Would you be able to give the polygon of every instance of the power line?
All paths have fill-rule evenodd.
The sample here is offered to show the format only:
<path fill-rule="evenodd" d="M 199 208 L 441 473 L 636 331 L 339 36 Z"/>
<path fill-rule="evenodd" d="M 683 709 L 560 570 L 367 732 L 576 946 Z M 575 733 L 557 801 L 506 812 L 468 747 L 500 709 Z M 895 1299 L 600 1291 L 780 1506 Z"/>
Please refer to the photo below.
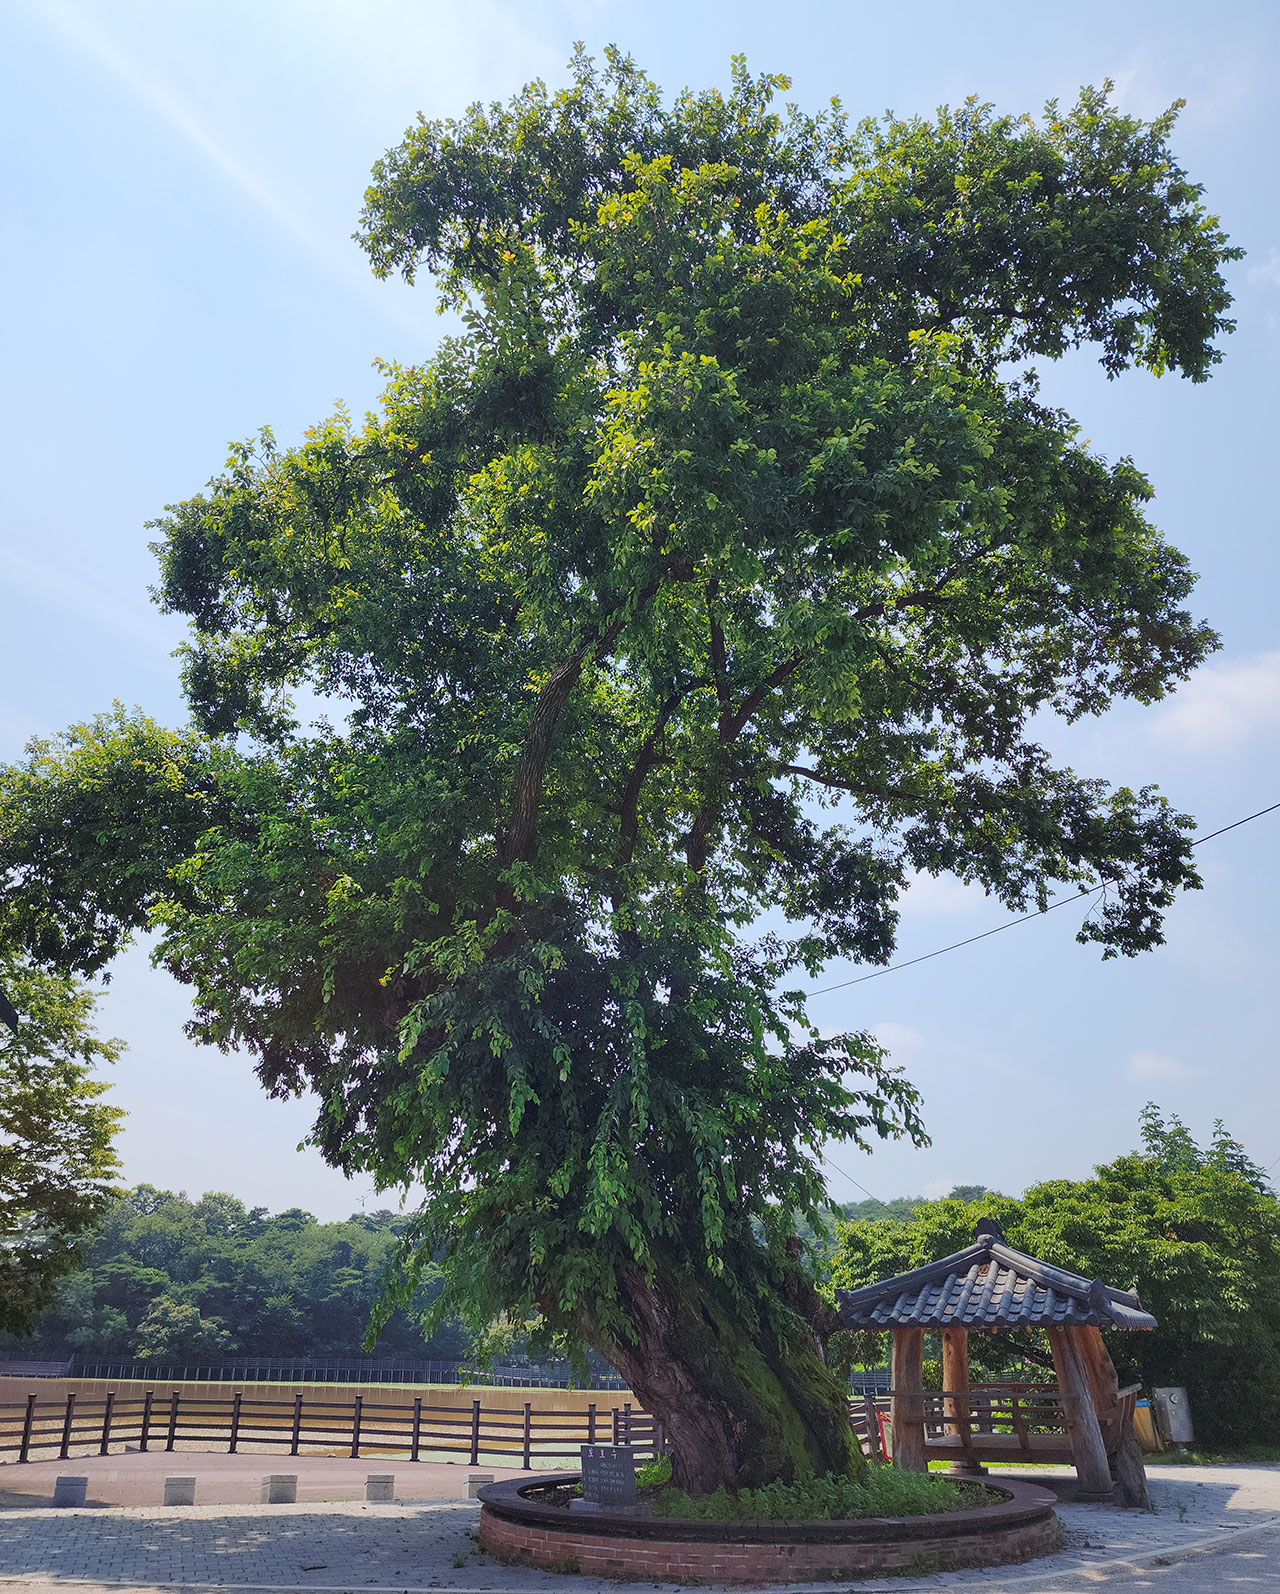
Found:
<path fill-rule="evenodd" d="M 1048 912 L 1090 896 L 1097 898 L 1105 890 L 1105 886 L 1082 891 L 1050 904 L 1044 909 L 1019 917 L 987 931 L 913 959 L 808 994 L 814 996 L 845 988 L 928 960 L 987 938 L 992 935 L 1039 917 Z M 1280 809 L 1278 802 L 1196 839 L 1191 845 L 1197 846 Z M 875 1196 L 843 1168 L 835 1164 L 824 1153 L 819 1152 L 820 1159 L 827 1167 L 844 1178 L 873 1202 L 887 1210 L 891 1210 L 886 1202 Z M 1265 1178 L 1280 1162 L 1279 1154 L 1262 1169 Z"/>
<path fill-rule="evenodd" d="M 819 1152 L 820 1159 L 829 1169 L 839 1174 L 851 1183 L 872 1201 L 890 1211 L 889 1204 L 876 1197 L 842 1168 L 832 1162 L 823 1152 Z"/>
<path fill-rule="evenodd" d="M 813 997 L 854 986 L 912 966 L 975 943 L 1034 919 L 1042 918 L 1047 913 L 1090 896 L 1099 897 L 1106 890 L 1105 882 L 1102 886 L 1085 889 L 1050 904 L 1042 910 L 1037 910 L 1006 922 L 993 928 L 931 952 L 806 994 Z M 1278 802 L 1196 839 L 1190 845 L 1197 846 L 1280 809 Z"/>
<path fill-rule="evenodd" d="M 1256 812 L 1195 840 L 1192 845 L 1197 846 L 1261 817 L 1280 809 L 1280 802 Z"/>
<path fill-rule="evenodd" d="M 1018 925 L 1040 917 L 1053 910 L 1081 900 L 1086 897 L 1100 895 L 1105 886 L 1081 891 L 1073 895 L 1050 904 L 1043 910 L 1038 910 L 934 951 L 844 982 L 807 993 L 810 998 L 878 978 L 972 944 Z"/>

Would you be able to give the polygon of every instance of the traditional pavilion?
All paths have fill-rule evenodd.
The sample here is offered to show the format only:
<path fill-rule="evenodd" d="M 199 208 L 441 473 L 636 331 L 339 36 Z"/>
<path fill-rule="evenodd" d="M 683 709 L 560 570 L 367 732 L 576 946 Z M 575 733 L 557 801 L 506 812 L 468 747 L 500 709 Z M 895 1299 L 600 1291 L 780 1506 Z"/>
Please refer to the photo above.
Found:
<path fill-rule="evenodd" d="M 1151 1330 L 1158 1326 L 1136 1295 L 1040 1261 L 1010 1247 L 998 1223 L 985 1217 L 977 1224 L 973 1244 L 957 1253 L 864 1289 L 836 1291 L 840 1321 L 847 1328 L 892 1333 L 891 1406 L 893 1463 L 906 1470 L 925 1471 L 930 1459 L 949 1459 L 956 1474 L 975 1476 L 985 1461 L 1069 1462 L 1075 1465 L 1082 1498 L 1112 1496 L 1114 1473 L 1127 1500 L 1145 1502 L 1141 1455 L 1131 1426 L 1136 1385 L 1122 1392 L 1101 1329 Z M 967 1340 L 972 1332 L 1003 1333 L 1034 1328 L 1047 1330 L 1057 1387 L 1022 1384 L 970 1384 Z M 941 1334 L 943 1391 L 924 1390 L 922 1375 L 924 1333 Z"/>

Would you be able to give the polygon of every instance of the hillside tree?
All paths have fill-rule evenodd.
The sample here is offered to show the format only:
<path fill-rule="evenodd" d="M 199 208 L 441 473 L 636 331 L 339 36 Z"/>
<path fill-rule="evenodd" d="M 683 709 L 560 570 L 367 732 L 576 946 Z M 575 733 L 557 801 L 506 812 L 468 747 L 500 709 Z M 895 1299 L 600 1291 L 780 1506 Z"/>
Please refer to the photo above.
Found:
<path fill-rule="evenodd" d="M 110 1202 L 119 1165 L 114 1143 L 124 1112 L 103 1100 L 108 1088 L 96 1071 L 119 1056 L 120 1043 L 97 1036 L 92 1025 L 94 994 L 67 974 L 35 967 L 16 953 L 0 951 L 0 985 L 12 998 L 15 1026 L 0 1025 L 0 1333 L 27 1333 L 53 1295 L 58 1280 L 75 1269 L 84 1246 Z"/>

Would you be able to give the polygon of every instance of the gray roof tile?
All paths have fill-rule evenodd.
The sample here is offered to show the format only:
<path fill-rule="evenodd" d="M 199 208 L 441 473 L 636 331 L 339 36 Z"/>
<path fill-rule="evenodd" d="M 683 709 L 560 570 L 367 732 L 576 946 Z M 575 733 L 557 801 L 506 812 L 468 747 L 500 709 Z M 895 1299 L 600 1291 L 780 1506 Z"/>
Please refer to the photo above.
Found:
<path fill-rule="evenodd" d="M 1157 1321 L 1142 1308 L 1136 1293 L 1119 1290 L 1035 1259 L 1010 1247 L 995 1222 L 982 1220 L 973 1244 L 960 1252 L 888 1280 L 855 1291 L 837 1290 L 838 1312 L 844 1327 L 882 1330 L 912 1324 L 934 1329 L 946 1326 L 999 1326 L 1012 1328 L 1042 1326 L 1092 1326 L 1141 1330 L 1155 1329 Z"/>

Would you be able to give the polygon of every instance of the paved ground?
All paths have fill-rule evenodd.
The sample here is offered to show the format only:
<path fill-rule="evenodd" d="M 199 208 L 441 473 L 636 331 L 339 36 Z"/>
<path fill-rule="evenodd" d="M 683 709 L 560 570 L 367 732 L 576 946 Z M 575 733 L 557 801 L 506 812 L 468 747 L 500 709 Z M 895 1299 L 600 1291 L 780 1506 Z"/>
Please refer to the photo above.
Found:
<path fill-rule="evenodd" d="M 189 1509 L 148 1506 L 61 1511 L 21 1506 L 0 1511 L 0 1591 L 50 1594 L 51 1585 L 74 1584 L 80 1594 L 105 1586 L 125 1587 L 133 1594 L 180 1584 L 246 1590 L 449 1590 L 453 1594 L 599 1594 L 619 1587 L 596 1580 L 505 1569 L 478 1555 L 470 1536 L 478 1513 L 474 1504 L 439 1498 L 419 1504 L 364 1505 L 349 1502 L 325 1506 L 198 1505 Z M 1100 1589 L 1112 1594 L 1191 1594 L 1203 1590 L 1280 1594 L 1280 1467 L 1160 1468 L 1151 1479 L 1155 1514 L 1063 1502 L 1059 1509 L 1071 1541 L 1064 1552 L 1030 1566 L 911 1579 L 874 1580 L 856 1588 L 910 1594 L 912 1590 L 1009 1590 L 1011 1594 L 1075 1594 Z M 261 1458 L 183 1457 L 184 1471 L 211 1478 L 229 1462 L 249 1461 L 261 1471 Z M 398 1488 L 403 1471 L 419 1487 L 418 1469 L 396 1465 Z M 437 1468 L 462 1482 L 468 1469 Z M 393 1469 L 359 1462 L 359 1472 Z M 119 1468 L 127 1458 L 104 1458 Z"/>

